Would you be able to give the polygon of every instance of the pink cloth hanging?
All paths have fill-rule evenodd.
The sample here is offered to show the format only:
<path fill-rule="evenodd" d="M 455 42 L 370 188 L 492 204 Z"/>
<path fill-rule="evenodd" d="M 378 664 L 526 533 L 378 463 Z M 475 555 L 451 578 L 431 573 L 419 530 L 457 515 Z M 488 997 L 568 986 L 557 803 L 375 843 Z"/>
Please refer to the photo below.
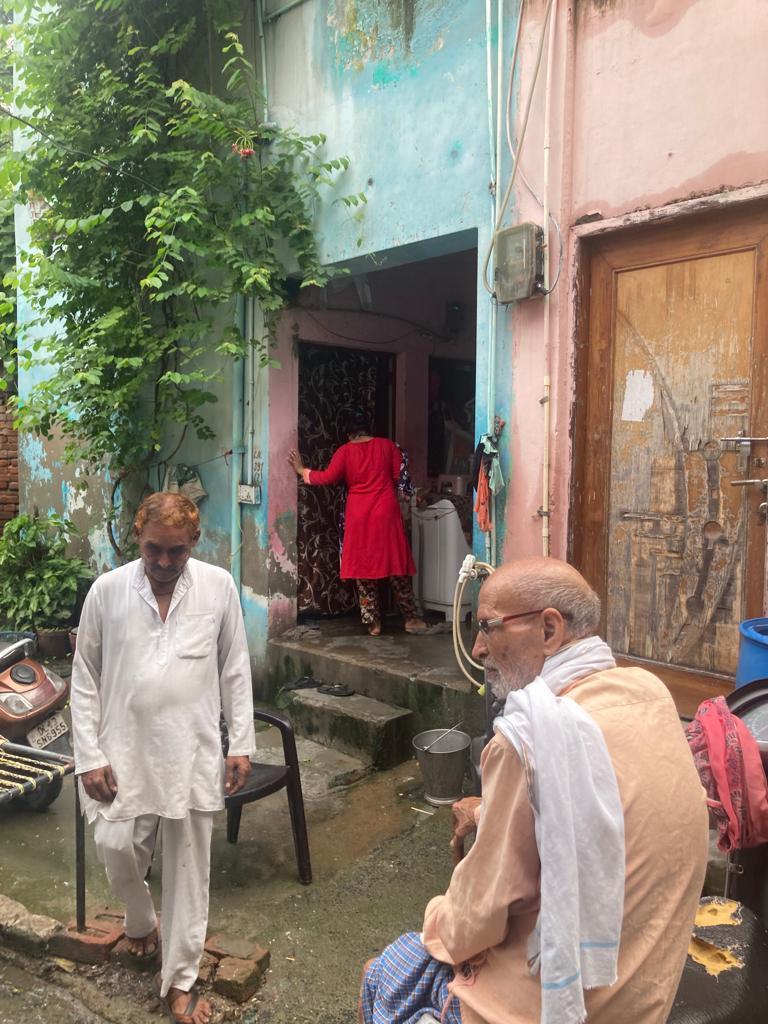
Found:
<path fill-rule="evenodd" d="M 728 709 L 725 699 L 721 696 L 703 701 L 685 731 L 707 798 L 710 816 L 719 831 L 718 848 L 724 852 L 756 846 L 768 841 L 768 784 L 757 743 L 745 724 Z"/>

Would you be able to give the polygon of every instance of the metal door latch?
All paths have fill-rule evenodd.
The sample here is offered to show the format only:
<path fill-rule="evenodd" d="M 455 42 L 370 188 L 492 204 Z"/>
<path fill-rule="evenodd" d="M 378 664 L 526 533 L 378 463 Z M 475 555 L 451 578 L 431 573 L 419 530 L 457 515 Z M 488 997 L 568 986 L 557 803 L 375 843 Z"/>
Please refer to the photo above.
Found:
<path fill-rule="evenodd" d="M 768 491 L 768 479 L 742 479 L 740 480 L 733 480 L 730 482 L 732 486 L 741 486 L 756 485 L 761 486 Z"/>

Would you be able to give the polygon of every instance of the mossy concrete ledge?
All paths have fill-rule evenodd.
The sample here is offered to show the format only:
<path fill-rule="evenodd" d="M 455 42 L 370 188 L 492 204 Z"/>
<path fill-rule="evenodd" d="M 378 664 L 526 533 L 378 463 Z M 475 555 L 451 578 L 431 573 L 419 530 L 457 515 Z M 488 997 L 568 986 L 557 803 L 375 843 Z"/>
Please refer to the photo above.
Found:
<path fill-rule="evenodd" d="M 412 714 L 409 710 L 394 706 L 357 694 L 344 697 L 336 697 L 308 689 L 292 691 L 289 711 L 291 720 L 300 734 L 348 754 L 364 758 L 377 767 L 390 767 L 407 760 L 411 752 L 409 747 Z"/>

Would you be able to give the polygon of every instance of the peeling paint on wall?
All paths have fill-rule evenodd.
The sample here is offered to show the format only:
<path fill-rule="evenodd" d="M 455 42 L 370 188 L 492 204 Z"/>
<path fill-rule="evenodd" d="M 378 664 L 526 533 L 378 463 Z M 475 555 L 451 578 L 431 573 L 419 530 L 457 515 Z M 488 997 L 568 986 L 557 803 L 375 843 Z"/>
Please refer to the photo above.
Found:
<path fill-rule="evenodd" d="M 337 71 L 363 71 L 367 65 L 374 63 L 373 85 L 382 86 L 396 82 L 412 60 L 440 49 L 445 44 L 439 30 L 446 22 L 445 5 L 435 0 L 333 0 L 326 20 L 332 36 L 332 50 L 335 54 Z"/>
<path fill-rule="evenodd" d="M 416 0 L 390 0 L 386 5 L 389 9 L 389 16 L 393 29 L 402 33 L 406 49 L 410 50 L 414 27 Z"/>
<path fill-rule="evenodd" d="M 19 439 L 20 461 L 24 463 L 26 473 L 31 481 L 39 483 L 51 481 L 52 477 L 51 469 L 46 465 L 47 457 L 42 439 L 29 433 L 22 433 Z"/>
<path fill-rule="evenodd" d="M 270 579 L 270 592 L 289 594 L 295 591 L 297 566 L 296 555 L 296 515 L 291 512 L 278 517 L 270 530 L 268 559 Z"/>
<path fill-rule="evenodd" d="M 105 525 L 102 524 L 88 532 L 88 540 L 92 553 L 92 560 L 97 572 L 101 573 L 114 568 L 116 563 L 115 554 L 110 542 Z"/>
<path fill-rule="evenodd" d="M 266 595 L 259 594 L 251 587 L 244 584 L 241 587 L 241 603 L 252 662 L 258 665 L 263 664 L 265 659 L 268 631 L 269 609 Z"/>

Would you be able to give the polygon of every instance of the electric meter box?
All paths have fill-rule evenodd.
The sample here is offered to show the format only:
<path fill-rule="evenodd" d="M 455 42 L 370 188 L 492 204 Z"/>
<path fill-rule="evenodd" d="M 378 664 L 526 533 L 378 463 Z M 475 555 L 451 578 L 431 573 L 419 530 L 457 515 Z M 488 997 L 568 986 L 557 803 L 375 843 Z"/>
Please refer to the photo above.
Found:
<path fill-rule="evenodd" d="M 496 263 L 494 275 L 494 288 L 497 301 L 502 304 L 507 304 L 536 296 L 543 296 L 543 254 L 544 234 L 541 226 L 528 222 L 498 231 L 496 242 Z"/>

